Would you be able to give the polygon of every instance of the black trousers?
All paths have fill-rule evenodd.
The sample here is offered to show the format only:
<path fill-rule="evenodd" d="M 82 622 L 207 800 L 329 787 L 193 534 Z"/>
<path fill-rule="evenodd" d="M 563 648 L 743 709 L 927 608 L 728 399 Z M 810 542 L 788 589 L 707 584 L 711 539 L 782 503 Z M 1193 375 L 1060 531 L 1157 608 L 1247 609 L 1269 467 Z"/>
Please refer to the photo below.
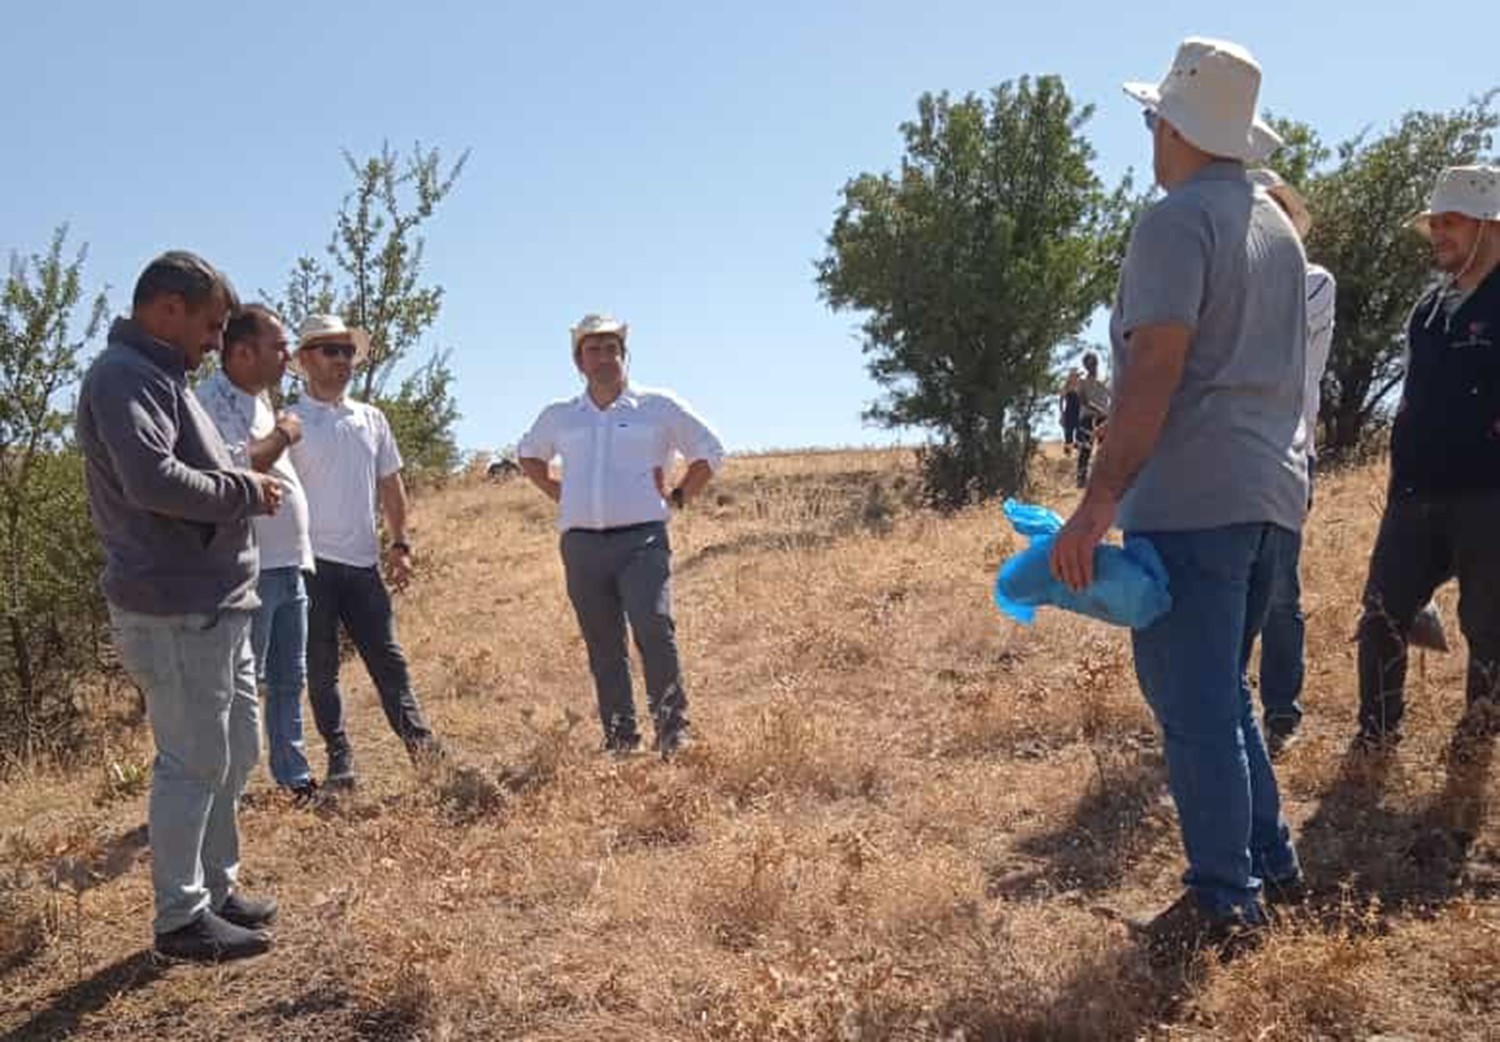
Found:
<path fill-rule="evenodd" d="M 1407 636 L 1415 618 L 1441 584 L 1456 575 L 1460 590 L 1459 619 L 1470 652 L 1466 689 L 1469 706 L 1484 700 L 1500 701 L 1500 492 L 1438 496 L 1392 495 L 1388 501 L 1370 563 L 1359 630 L 1360 725 L 1363 732 L 1378 736 L 1398 732 L 1405 706 L 1404 687 L 1407 669 Z"/>

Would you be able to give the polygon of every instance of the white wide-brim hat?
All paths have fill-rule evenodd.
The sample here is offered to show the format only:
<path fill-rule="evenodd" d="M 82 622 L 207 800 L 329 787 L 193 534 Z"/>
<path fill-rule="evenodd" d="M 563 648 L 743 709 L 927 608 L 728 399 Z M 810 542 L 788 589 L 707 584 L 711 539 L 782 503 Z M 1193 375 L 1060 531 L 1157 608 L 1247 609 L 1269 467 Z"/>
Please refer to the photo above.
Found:
<path fill-rule="evenodd" d="M 1431 237 L 1430 219 L 1436 214 L 1455 213 L 1482 221 L 1500 221 L 1500 167 L 1488 165 L 1446 167 L 1441 173 L 1427 209 L 1412 219 L 1411 226 L 1426 239 Z"/>
<path fill-rule="evenodd" d="M 1124 84 L 1125 92 L 1174 126 L 1189 143 L 1212 156 L 1253 162 L 1265 159 L 1284 142 L 1256 113 L 1262 69 L 1247 49 L 1231 42 L 1194 37 L 1186 39 L 1180 46 L 1171 69 L 1159 84 L 1135 82 Z"/>
<path fill-rule="evenodd" d="M 570 328 L 571 348 L 576 352 L 585 337 L 593 335 L 616 335 L 624 344 L 628 337 L 628 324 L 620 321 L 606 314 L 591 313 L 584 316 L 577 325 Z"/>
<path fill-rule="evenodd" d="M 1284 208 L 1299 236 L 1305 239 L 1312 226 L 1312 216 L 1301 194 L 1274 171 L 1268 168 L 1259 168 L 1249 171 L 1248 177 L 1252 182 L 1263 189 Z"/>
<path fill-rule="evenodd" d="M 292 364 L 300 372 L 297 360 L 303 350 L 321 343 L 333 341 L 349 341 L 355 349 L 352 364 L 357 367 L 368 358 L 370 351 L 370 337 L 365 330 L 347 325 L 341 316 L 319 314 L 307 316 L 298 328 L 297 348 L 293 355 Z"/>

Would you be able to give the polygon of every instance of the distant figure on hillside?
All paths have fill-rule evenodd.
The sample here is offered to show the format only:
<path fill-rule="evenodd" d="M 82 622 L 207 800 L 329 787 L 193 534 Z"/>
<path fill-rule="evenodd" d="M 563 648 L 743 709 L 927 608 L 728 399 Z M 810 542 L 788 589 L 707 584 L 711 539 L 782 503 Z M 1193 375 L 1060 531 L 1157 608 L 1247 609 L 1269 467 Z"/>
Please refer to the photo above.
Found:
<path fill-rule="evenodd" d="M 1302 889 L 1302 876 L 1249 689 L 1247 664 L 1285 558 L 1295 553 L 1308 501 L 1303 403 L 1306 374 L 1306 267 L 1301 241 L 1277 205 L 1250 181 L 1245 164 L 1269 155 L 1279 140 L 1256 114 L 1261 70 L 1248 51 L 1233 43 L 1192 37 L 1184 42 L 1161 85 L 1133 84 L 1125 89 L 1145 106 L 1145 123 L 1152 136 L 1155 174 L 1166 195 L 1141 215 L 1131 235 L 1111 323 L 1116 389 L 1108 436 L 1082 502 L 1053 545 L 1053 572 L 1075 590 L 1091 585 L 1095 550 L 1114 523 L 1155 547 L 1167 571 L 1172 607 L 1162 618 L 1133 634 L 1137 677 L 1162 732 L 1170 782 L 1188 863 L 1185 893 L 1170 909 L 1136 929 L 1153 954 L 1174 959 L 1206 945 L 1233 945 L 1268 921 L 1261 897 L 1292 898 Z"/>
<path fill-rule="evenodd" d="M 390 540 L 384 563 L 391 581 L 399 590 L 412 575 L 412 550 L 407 531 L 407 497 L 398 447 L 386 417 L 377 407 L 346 396 L 354 371 L 369 353 L 369 336 L 336 316 L 314 314 L 299 328 L 296 361 L 307 391 L 290 409 L 301 423 L 302 437 L 290 451 L 307 496 L 315 567 L 309 579 L 308 689 L 316 723 L 328 750 L 327 786 L 346 789 L 356 783 L 355 761 L 346 728 L 339 682 L 339 626 L 349 634 L 376 688 L 388 722 L 416 764 L 439 758 L 443 751 L 428 726 L 412 688 L 408 664 L 397 638 L 391 597 L 380 571 L 380 552 L 375 515 L 378 503 Z"/>
<path fill-rule="evenodd" d="M 260 603 L 252 624 L 252 643 L 258 673 L 265 689 L 265 729 L 272 779 L 301 803 L 310 799 L 317 789 L 306 758 L 303 734 L 302 693 L 306 675 L 307 597 L 303 574 L 313 569 L 307 502 L 288 451 L 301 437 L 301 422 L 291 413 L 274 414 L 265 393 L 279 386 L 289 361 L 287 334 L 278 315 L 261 304 L 249 304 L 234 313 L 225 329 L 220 367 L 197 387 L 197 396 L 213 420 L 236 466 L 276 476 L 284 492 L 283 508 L 273 517 L 256 518 L 253 525 L 260 558 L 257 591 Z"/>
<path fill-rule="evenodd" d="M 588 652 L 607 752 L 624 755 L 636 750 L 642 742 L 636 720 L 626 639 L 627 618 L 643 660 L 648 708 L 654 728 L 655 747 L 665 760 L 683 748 L 689 737 L 689 725 L 670 597 L 670 544 L 666 524 L 671 508 L 683 509 L 700 493 L 723 463 L 724 450 L 716 434 L 681 400 L 669 392 L 638 387 L 627 381 L 627 325 L 610 317 L 591 313 L 571 330 L 572 362 L 588 384 L 583 394 L 547 405 L 517 447 L 522 471 L 547 496 L 560 504 L 561 551 L 568 590 Z M 668 492 L 663 479 L 679 452 L 690 464 L 680 483 Z M 556 456 L 562 460 L 561 482 L 551 478 L 548 467 Z"/>
<path fill-rule="evenodd" d="M 1391 478 L 1386 507 L 1370 562 L 1359 632 L 1359 744 L 1375 751 L 1387 749 L 1400 740 L 1408 643 L 1415 618 L 1439 585 L 1455 574 L 1460 588 L 1459 619 L 1469 646 L 1466 714 L 1460 730 L 1474 736 L 1494 736 L 1500 723 L 1500 519 L 1500 265 L 1500 166 L 1449 167 L 1440 175 L 1428 209 L 1414 220 L 1415 230 L 1430 241 L 1435 265 L 1444 277 L 1417 302 L 1408 323 L 1405 383 L 1391 438 Z"/>
<path fill-rule="evenodd" d="M 167 957 L 216 962 L 260 954 L 272 944 L 263 929 L 276 917 L 276 902 L 252 900 L 236 891 L 239 866 L 238 801 L 259 754 L 259 706 L 250 636 L 256 597 L 257 560 L 250 518 L 277 513 L 284 493 L 275 475 L 237 469 L 209 417 L 187 385 L 187 373 L 221 345 L 225 324 L 238 299 L 225 277 L 197 255 L 175 251 L 153 259 L 135 284 L 131 318 L 114 322 L 105 349 L 91 366 L 80 388 L 76 430 L 85 461 L 90 513 L 104 549 L 103 587 L 120 660 L 144 692 L 156 752 L 148 814 L 155 910 L 155 951 Z"/>
<path fill-rule="evenodd" d="M 1296 553 L 1284 556 L 1261 637 L 1260 687 L 1265 735 L 1269 753 L 1274 761 L 1295 741 L 1303 715 L 1301 696 L 1305 674 L 1305 618 L 1301 607 L 1300 542 Z M 1320 408 L 1321 382 L 1330 354 L 1335 322 L 1336 285 L 1333 275 L 1319 264 L 1307 263 L 1307 349 L 1304 412 L 1309 483 L 1309 511 L 1312 505 L 1316 452 L 1316 431 Z M 1250 175 L 1253 182 L 1267 192 L 1289 218 L 1300 239 L 1305 240 L 1313 222 L 1302 195 L 1270 169 L 1256 169 Z"/>
<path fill-rule="evenodd" d="M 1063 443 L 1065 455 L 1071 454 L 1076 442 L 1081 419 L 1081 394 L 1080 390 L 1081 372 L 1075 368 L 1068 373 L 1060 399 L 1060 420 L 1063 433 Z"/>
<path fill-rule="evenodd" d="M 1099 359 L 1091 352 L 1084 355 L 1082 361 L 1085 372 L 1079 384 L 1080 414 L 1075 440 L 1078 448 L 1077 475 L 1077 488 L 1086 488 L 1097 433 L 1102 433 L 1101 429 L 1109 415 L 1111 400 L 1111 388 L 1099 377 Z"/>

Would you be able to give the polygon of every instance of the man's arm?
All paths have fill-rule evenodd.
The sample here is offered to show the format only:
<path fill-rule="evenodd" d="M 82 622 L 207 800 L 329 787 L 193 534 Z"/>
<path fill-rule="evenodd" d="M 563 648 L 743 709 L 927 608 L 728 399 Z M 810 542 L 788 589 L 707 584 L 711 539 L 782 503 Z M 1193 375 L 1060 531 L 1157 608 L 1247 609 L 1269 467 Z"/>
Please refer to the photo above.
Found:
<path fill-rule="evenodd" d="M 713 477 L 713 468 L 706 459 L 697 459 L 692 462 L 672 495 L 674 503 L 680 507 L 697 497 Z"/>
<path fill-rule="evenodd" d="M 561 484 L 550 476 L 550 466 L 548 461 L 529 457 L 519 457 L 519 465 L 523 473 L 538 489 L 555 502 L 560 501 Z"/>
<path fill-rule="evenodd" d="M 390 547 L 387 554 L 387 570 L 394 586 L 398 589 L 403 588 L 410 579 L 412 566 L 412 551 L 407 539 L 408 495 L 401 475 L 398 471 L 377 480 L 378 501 L 390 539 Z"/>
<path fill-rule="evenodd" d="M 189 467 L 174 455 L 177 432 L 175 416 L 145 387 L 104 386 L 95 386 L 89 402 L 100 439 L 108 453 L 127 499 L 142 509 L 179 519 L 209 523 L 233 522 L 252 515 L 273 513 L 280 502 L 280 486 L 271 478 L 240 470 L 202 470 Z"/>
<path fill-rule="evenodd" d="M 1051 556 L 1052 574 L 1075 590 L 1084 589 L 1093 582 L 1093 552 L 1113 524 L 1118 504 L 1154 452 L 1174 394 L 1181 382 L 1193 331 L 1180 323 L 1139 326 L 1130 336 L 1128 360 L 1110 418 L 1108 439 L 1103 445 L 1082 502 L 1054 541 Z"/>
<path fill-rule="evenodd" d="M 284 413 L 279 417 L 271 431 L 263 438 L 250 440 L 246 447 L 248 458 L 252 469 L 259 472 L 267 472 L 285 452 L 300 440 L 301 434 L 300 422 L 295 415 Z"/>

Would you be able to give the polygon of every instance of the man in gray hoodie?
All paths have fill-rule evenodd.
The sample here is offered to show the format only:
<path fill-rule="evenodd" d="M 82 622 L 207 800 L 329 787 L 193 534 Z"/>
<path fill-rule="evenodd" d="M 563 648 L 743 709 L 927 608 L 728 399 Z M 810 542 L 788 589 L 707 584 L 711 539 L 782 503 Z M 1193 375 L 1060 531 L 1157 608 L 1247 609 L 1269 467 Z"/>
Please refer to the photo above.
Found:
<path fill-rule="evenodd" d="M 148 818 L 155 903 L 155 949 L 164 956 L 214 962 L 259 954 L 271 946 L 264 929 L 276 915 L 275 902 L 249 899 L 235 891 L 239 857 L 237 802 L 259 752 L 256 676 L 249 640 L 258 565 L 249 518 L 277 511 L 282 489 L 273 476 L 232 468 L 225 446 L 187 383 L 187 373 L 221 345 L 224 326 L 238 300 L 224 276 L 192 253 L 173 251 L 152 260 L 135 285 L 131 318 L 114 322 L 106 347 L 85 376 L 78 401 L 77 436 L 84 455 L 91 515 L 104 549 L 103 587 L 122 664 L 144 691 L 156 750 Z"/>

